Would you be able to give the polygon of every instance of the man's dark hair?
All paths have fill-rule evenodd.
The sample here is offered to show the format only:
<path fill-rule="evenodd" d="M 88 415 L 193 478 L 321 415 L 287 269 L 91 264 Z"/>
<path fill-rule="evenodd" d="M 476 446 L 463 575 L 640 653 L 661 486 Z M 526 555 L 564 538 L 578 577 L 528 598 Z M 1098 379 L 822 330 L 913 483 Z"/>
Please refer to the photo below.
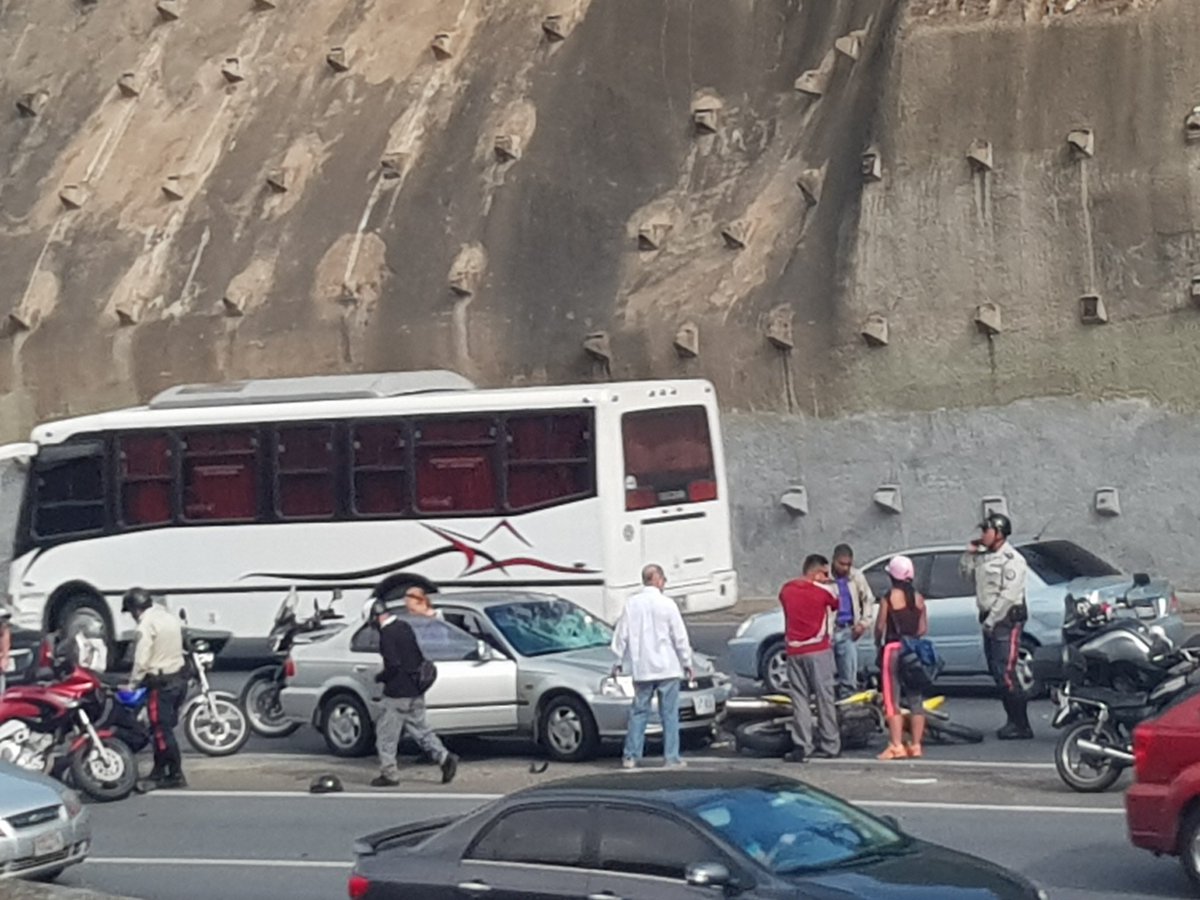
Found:
<path fill-rule="evenodd" d="M 817 568 L 830 565 L 828 561 L 824 556 L 817 554 L 810 554 L 805 559 L 803 565 L 803 573 L 807 574 Z"/>
<path fill-rule="evenodd" d="M 846 543 L 840 543 L 833 549 L 832 559 L 836 560 L 843 558 L 848 558 L 853 559 L 854 553 L 852 547 Z"/>

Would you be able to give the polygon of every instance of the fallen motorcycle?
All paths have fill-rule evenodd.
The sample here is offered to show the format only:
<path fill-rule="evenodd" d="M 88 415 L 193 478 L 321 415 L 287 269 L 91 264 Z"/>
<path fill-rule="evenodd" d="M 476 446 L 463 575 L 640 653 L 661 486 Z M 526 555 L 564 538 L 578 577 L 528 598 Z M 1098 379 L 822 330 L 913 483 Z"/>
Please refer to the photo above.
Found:
<path fill-rule="evenodd" d="M 726 703 L 724 725 L 726 729 L 733 723 L 735 750 L 765 756 L 782 756 L 792 748 L 792 700 L 787 694 L 770 694 L 756 697 L 732 697 Z M 872 688 L 851 695 L 837 702 L 842 749 L 852 750 L 867 748 L 875 736 L 887 733 L 881 693 Z M 981 743 L 985 737 L 981 731 L 952 721 L 942 707 L 946 701 L 942 695 L 927 699 L 924 703 L 927 740 L 940 743 Z M 909 710 L 902 710 L 905 716 L 909 716 Z"/>

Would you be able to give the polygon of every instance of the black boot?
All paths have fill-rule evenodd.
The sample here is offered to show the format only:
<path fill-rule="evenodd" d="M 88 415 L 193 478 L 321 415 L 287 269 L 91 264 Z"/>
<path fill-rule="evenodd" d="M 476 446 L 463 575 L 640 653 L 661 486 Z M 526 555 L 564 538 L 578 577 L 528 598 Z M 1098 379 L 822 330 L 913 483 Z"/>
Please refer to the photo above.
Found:
<path fill-rule="evenodd" d="M 1015 740 L 1028 740 L 1033 738 L 1033 733 L 1028 721 L 1025 701 L 1020 698 L 1005 696 L 1003 702 L 1007 717 L 1007 723 L 997 731 L 997 738 L 1002 741 Z"/>

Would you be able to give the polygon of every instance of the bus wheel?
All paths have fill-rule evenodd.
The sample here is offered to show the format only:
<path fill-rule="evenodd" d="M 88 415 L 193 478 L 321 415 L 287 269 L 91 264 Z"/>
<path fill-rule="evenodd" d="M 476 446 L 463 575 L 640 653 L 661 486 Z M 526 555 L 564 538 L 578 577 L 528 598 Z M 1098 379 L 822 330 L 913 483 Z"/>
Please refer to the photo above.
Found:
<path fill-rule="evenodd" d="M 102 639 L 107 647 L 109 658 L 112 658 L 114 636 L 108 622 L 108 618 L 99 599 L 85 594 L 70 597 L 63 606 L 58 616 L 58 630 L 63 640 L 72 641 L 77 634 L 82 634 L 86 637 Z"/>

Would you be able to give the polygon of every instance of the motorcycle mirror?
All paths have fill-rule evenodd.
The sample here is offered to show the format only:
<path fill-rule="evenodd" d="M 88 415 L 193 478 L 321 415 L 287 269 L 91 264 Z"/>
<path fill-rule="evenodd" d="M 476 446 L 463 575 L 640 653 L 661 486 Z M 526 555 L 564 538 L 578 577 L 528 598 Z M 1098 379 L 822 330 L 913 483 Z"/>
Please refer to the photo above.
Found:
<path fill-rule="evenodd" d="M 188 620 L 187 615 L 185 609 L 179 609 L 179 617 L 185 624 Z"/>

